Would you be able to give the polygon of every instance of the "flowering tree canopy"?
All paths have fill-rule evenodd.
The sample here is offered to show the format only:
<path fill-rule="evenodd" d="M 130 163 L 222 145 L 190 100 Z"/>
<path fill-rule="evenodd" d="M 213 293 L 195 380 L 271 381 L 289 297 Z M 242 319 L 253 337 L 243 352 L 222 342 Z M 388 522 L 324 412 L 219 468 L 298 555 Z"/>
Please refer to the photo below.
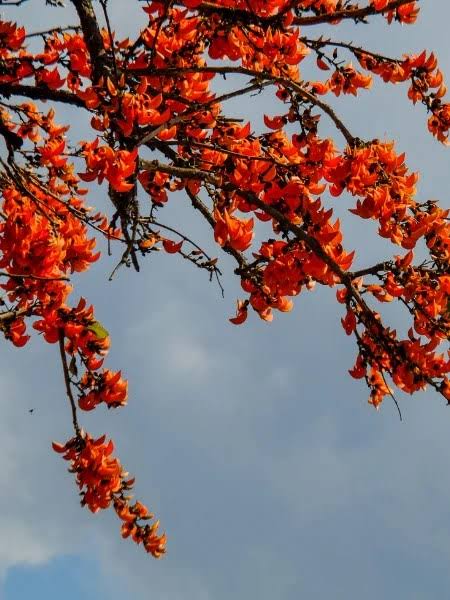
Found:
<path fill-rule="evenodd" d="M 164 208 L 176 192 L 209 227 L 217 246 L 234 258 L 244 294 L 230 323 L 243 325 L 250 310 L 269 322 L 277 311 L 291 311 L 294 297 L 319 285 L 332 288 L 342 308 L 342 327 L 356 342 L 356 361 L 349 374 L 368 383 L 370 403 L 377 408 L 396 388 L 411 394 L 430 386 L 450 403 L 448 338 L 450 330 L 450 211 L 416 196 L 417 174 L 409 170 L 404 155 L 392 141 L 364 140 L 339 115 L 337 96 L 366 93 L 374 78 L 405 85 L 408 99 L 419 106 L 430 132 L 440 143 L 447 144 L 450 128 L 450 104 L 445 103 L 446 88 L 434 54 L 427 51 L 393 58 L 329 35 L 347 20 L 365 26 L 375 18 L 410 25 L 419 17 L 420 0 L 370 0 L 358 4 L 349 0 L 172 0 L 142 2 L 142 24 L 133 39 L 119 39 L 109 18 L 108 0 L 69 0 L 79 19 L 73 24 L 35 33 L 4 17 L 0 21 L 0 136 L 4 153 L 0 159 L 0 262 L 3 293 L 0 310 L 0 327 L 6 340 L 22 348 L 34 330 L 58 349 L 74 430 L 72 439 L 52 447 L 69 462 L 81 494 L 81 503 L 94 512 L 112 506 L 122 522 L 122 533 L 157 558 L 165 552 L 165 538 L 149 510 L 129 495 L 134 482 L 113 455 L 114 445 L 103 436 L 95 439 L 79 425 L 79 411 L 91 411 L 101 404 L 114 409 L 127 403 L 127 380 L 104 365 L 111 340 L 86 299 L 77 297 L 69 276 L 86 271 L 101 256 L 94 248 L 101 235 L 122 254 L 111 278 L 124 266 L 140 271 L 140 262 L 160 251 L 186 259 L 221 284 L 218 258 L 207 253 L 189 234 L 164 221 Z M 356 250 L 346 247 L 339 220 L 333 218 L 333 199 L 346 193 L 354 228 L 362 218 L 377 221 L 373 234 L 391 242 L 393 255 L 359 270 L 352 269 Z M 227 101 L 265 91 L 277 102 L 276 114 L 257 114 L 250 123 L 227 110 Z M 383 323 L 381 304 L 399 303 L 410 323 L 404 336 Z M 68 105 L 89 127 L 89 137 L 80 141 L 68 124 L 58 122 L 57 106 Z M 92 207 L 92 185 L 103 186 L 111 203 L 106 215 Z M 26 0 L 4 0 L 0 5 L 18 15 Z M 335 137 L 320 134 L 331 123 Z M 61 0 L 46 0 L 63 13 Z M 306 81 L 302 70 L 316 75 Z"/>

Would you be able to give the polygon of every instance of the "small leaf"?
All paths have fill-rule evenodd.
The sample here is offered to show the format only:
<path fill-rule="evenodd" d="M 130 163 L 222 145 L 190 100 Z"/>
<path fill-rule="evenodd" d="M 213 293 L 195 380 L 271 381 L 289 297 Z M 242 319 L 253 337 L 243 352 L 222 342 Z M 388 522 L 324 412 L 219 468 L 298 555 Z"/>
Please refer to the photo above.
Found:
<path fill-rule="evenodd" d="M 86 328 L 89 330 L 93 332 L 99 340 L 103 340 L 109 336 L 109 333 L 107 329 L 98 321 L 94 321 Z"/>

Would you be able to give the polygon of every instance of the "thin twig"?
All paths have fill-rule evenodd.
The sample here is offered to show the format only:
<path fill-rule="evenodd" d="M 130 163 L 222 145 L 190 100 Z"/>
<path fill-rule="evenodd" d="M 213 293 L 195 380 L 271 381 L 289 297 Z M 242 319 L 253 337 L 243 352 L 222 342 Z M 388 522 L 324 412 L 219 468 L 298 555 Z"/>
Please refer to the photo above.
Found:
<path fill-rule="evenodd" d="M 59 347 L 60 353 L 63 369 L 66 391 L 69 401 L 71 407 L 72 415 L 72 421 L 75 432 L 77 438 L 81 438 L 81 430 L 77 418 L 77 410 L 71 387 L 71 382 L 69 370 L 67 362 L 66 353 L 64 345 L 64 330 L 61 328 L 59 331 Z"/>
<path fill-rule="evenodd" d="M 249 76 L 256 82 L 250 87 L 244 89 L 251 92 L 251 87 L 258 89 L 271 84 L 280 84 L 287 88 L 292 90 L 305 100 L 318 107 L 330 117 L 338 130 L 342 133 L 349 146 L 353 146 L 357 140 L 351 133 L 334 111 L 329 105 L 318 98 L 311 92 L 307 90 L 298 83 L 288 78 L 282 76 L 274 75 L 266 71 L 257 71 L 243 67 L 223 66 L 206 66 L 202 67 L 185 67 L 174 69 L 174 68 L 155 70 L 151 73 L 153 76 L 172 75 L 189 72 L 200 73 L 214 73 L 223 75 L 232 74 Z M 228 99 L 243 92 L 236 91 L 231 94 L 226 94 L 220 99 Z M 148 69 L 136 69 L 135 74 L 150 74 Z M 212 103 L 219 102 L 218 98 L 210 102 Z M 151 139 L 146 136 L 144 143 Z M 164 127 L 169 126 L 167 123 Z"/>
<path fill-rule="evenodd" d="M 69 26 L 60 27 L 60 26 L 45 30 L 38 31 L 29 33 L 24 37 L 29 38 L 48 35 L 55 33 L 63 33 L 67 31 L 78 31 L 82 28 L 78 25 L 71 25 Z"/>
<path fill-rule="evenodd" d="M 157 227 L 160 227 L 177 235 L 185 241 L 192 245 L 192 246 L 204 256 L 210 265 L 210 267 L 204 266 L 200 263 L 194 263 L 201 268 L 207 268 L 210 272 L 214 272 L 217 282 L 221 291 L 222 297 L 224 297 L 224 289 L 222 284 L 220 280 L 220 275 L 222 275 L 220 269 L 213 264 L 213 258 L 202 248 L 190 238 L 184 234 L 169 226 L 163 224 L 156 220 L 150 219 L 150 222 Z M 184 258 L 189 258 L 189 255 L 185 256 L 183 253 Z"/>
<path fill-rule="evenodd" d="M 361 8 L 353 8 L 345 9 L 324 15 L 319 15 L 307 17 L 299 17 L 294 19 L 293 23 L 300 26 L 330 23 L 337 20 L 353 20 L 361 22 L 368 16 L 383 15 L 406 4 L 410 4 L 413 0 L 394 0 L 382 9 L 377 9 L 372 5 Z"/>
<path fill-rule="evenodd" d="M 36 275 L 23 273 L 23 274 L 10 273 L 2 271 L 0 272 L 0 276 L 13 278 L 24 279 L 33 279 L 43 281 L 70 281 L 70 278 L 66 277 L 67 276 L 51 277 L 40 276 Z"/>
<path fill-rule="evenodd" d="M 400 421 L 402 421 L 402 414 L 399 405 L 386 380 L 385 377 L 383 370 L 381 370 L 381 375 L 385 385 L 388 391 L 389 396 L 391 397 L 396 406 L 399 416 Z"/>

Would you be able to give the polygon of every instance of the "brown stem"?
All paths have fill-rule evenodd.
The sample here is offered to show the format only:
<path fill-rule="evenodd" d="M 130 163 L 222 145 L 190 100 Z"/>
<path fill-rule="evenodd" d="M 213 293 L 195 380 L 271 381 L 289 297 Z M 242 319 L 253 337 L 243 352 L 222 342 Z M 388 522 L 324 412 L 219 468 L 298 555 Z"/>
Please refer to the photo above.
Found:
<path fill-rule="evenodd" d="M 160 163 L 158 160 L 149 161 L 142 158 L 139 162 L 140 168 L 150 171 L 158 171 L 172 175 L 181 178 L 190 179 L 201 179 L 204 181 L 208 181 L 217 185 L 217 178 L 213 175 L 206 171 L 189 167 L 184 167 Z"/>
<path fill-rule="evenodd" d="M 59 333 L 59 347 L 64 376 L 66 391 L 69 401 L 71 407 L 72 415 L 72 421 L 75 433 L 77 438 L 81 438 L 81 430 L 77 418 L 77 413 L 76 404 L 72 393 L 70 376 L 64 344 L 64 330 L 60 328 Z"/>
<path fill-rule="evenodd" d="M 157 227 L 160 227 L 175 234 L 193 246 L 206 260 L 210 267 L 205 267 L 204 264 L 193 261 L 190 255 L 179 251 L 182 256 L 194 263 L 197 267 L 204 268 L 208 268 L 211 274 L 214 273 L 223 298 L 224 296 L 224 289 L 220 279 L 222 274 L 219 268 L 214 264 L 217 259 L 213 259 L 206 251 L 190 238 L 176 229 L 169 226 L 165 225 L 158 221 L 151 218 L 147 221 Z"/>
<path fill-rule="evenodd" d="M 315 51 L 320 51 L 325 47 L 343 48 L 350 51 L 354 56 L 358 57 L 358 55 L 366 55 L 378 60 L 391 63 L 400 63 L 404 60 L 390 57 L 371 51 L 367 50 L 362 47 L 353 45 L 352 43 L 342 42 L 338 42 L 328 39 L 312 39 L 305 37 L 300 37 L 299 40 Z"/>
<path fill-rule="evenodd" d="M 24 279 L 31 279 L 43 281 L 70 281 L 70 278 L 64 276 L 56 277 L 49 277 L 41 276 L 30 274 L 25 274 L 27 273 L 20 274 L 4 272 L 0 272 L 0 276 L 13 278 Z"/>
<path fill-rule="evenodd" d="M 368 275 L 375 275 L 380 272 L 391 270 L 393 265 L 392 261 L 386 261 L 375 264 L 371 267 L 348 273 L 351 279 L 356 279 L 363 276 Z"/>

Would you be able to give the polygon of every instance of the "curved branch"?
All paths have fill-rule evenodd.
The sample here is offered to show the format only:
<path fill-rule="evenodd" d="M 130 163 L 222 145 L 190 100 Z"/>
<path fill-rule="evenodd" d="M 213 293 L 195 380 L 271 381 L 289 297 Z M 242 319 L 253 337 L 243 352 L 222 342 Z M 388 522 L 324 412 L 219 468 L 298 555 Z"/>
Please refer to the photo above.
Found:
<path fill-rule="evenodd" d="M 30 38 L 48 35 L 56 33 L 62 33 L 68 31 L 78 31 L 82 28 L 78 25 L 71 25 L 67 26 L 60 26 L 54 27 L 50 29 L 42 30 L 29 33 L 25 36 L 27 39 Z"/>
<path fill-rule="evenodd" d="M 362 8 L 357 8 L 345 9 L 326 15 L 319 15 L 307 17 L 299 17 L 294 20 L 294 24 L 302 26 L 307 25 L 313 25 L 331 23 L 337 20 L 347 20 L 364 21 L 365 17 L 385 14 L 406 4 L 410 4 L 413 0 L 394 0 L 382 9 L 377 9 L 372 5 Z"/>
<path fill-rule="evenodd" d="M 403 5 L 411 3 L 414 0 L 392 0 L 384 9 L 377 9 L 371 5 L 364 7 L 356 7 L 338 10 L 331 13 L 308 16 L 295 17 L 292 24 L 303 26 L 332 23 L 338 20 L 353 20 L 361 22 L 368 16 L 382 15 Z M 285 14 L 294 8 L 293 3 L 291 3 L 284 9 L 275 15 L 267 16 L 256 16 L 247 10 L 231 8 L 206 1 L 200 4 L 196 9 L 201 14 L 219 13 L 222 17 L 235 21 L 263 26 L 272 26 L 282 23 L 282 19 Z"/>
<path fill-rule="evenodd" d="M 224 75 L 230 74 L 245 75 L 253 78 L 256 82 L 252 87 L 258 89 L 265 84 L 269 83 L 280 84 L 292 90 L 304 99 L 318 107 L 329 116 L 346 140 L 349 146 L 353 146 L 358 140 L 348 129 L 330 106 L 305 89 L 298 83 L 290 79 L 280 76 L 273 75 L 265 71 L 255 71 L 242 67 L 224 67 L 207 66 L 203 67 L 187 67 L 156 70 L 152 70 L 151 74 L 154 76 L 163 75 L 173 75 L 190 72 L 199 73 L 214 73 Z M 150 74 L 149 69 L 137 69 L 134 73 L 143 75 Z M 221 99 L 226 99 L 232 95 L 228 94 L 221 97 Z M 212 102 L 219 101 L 219 97 Z M 245 89 L 249 91 L 251 87 Z"/>

